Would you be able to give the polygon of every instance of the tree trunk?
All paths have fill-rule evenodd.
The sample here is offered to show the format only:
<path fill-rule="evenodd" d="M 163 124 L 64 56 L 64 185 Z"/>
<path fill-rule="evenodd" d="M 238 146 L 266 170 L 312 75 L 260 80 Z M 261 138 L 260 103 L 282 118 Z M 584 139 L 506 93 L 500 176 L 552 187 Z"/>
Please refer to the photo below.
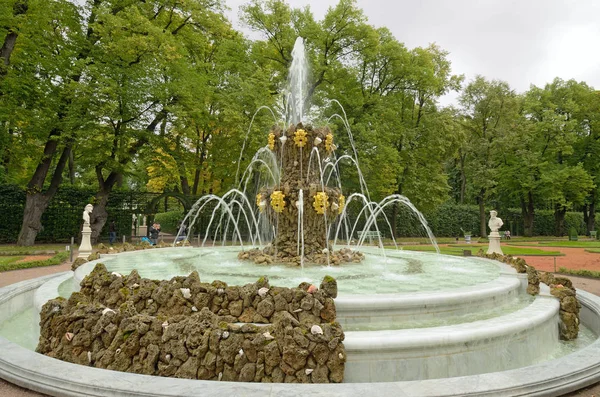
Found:
<path fill-rule="evenodd" d="M 3 63 L 0 67 L 0 76 L 6 75 L 7 71 L 7 67 L 10 63 L 10 58 L 15 46 L 18 35 L 17 31 L 17 27 L 13 26 L 14 27 L 9 27 L 8 32 L 5 37 L 2 47 L 0 49 L 0 58 L 2 58 Z M 13 6 L 13 15 L 16 17 L 22 15 L 26 13 L 28 9 L 28 0 L 17 0 Z"/>
<path fill-rule="evenodd" d="M 593 190 L 591 198 L 591 202 L 589 205 L 585 205 L 583 210 L 584 220 L 586 227 L 588 233 L 595 230 L 595 208 L 596 194 Z"/>
<path fill-rule="evenodd" d="M 108 219 L 108 213 L 106 209 L 110 192 L 112 189 L 112 185 L 109 190 L 101 189 L 96 195 L 96 200 L 90 221 L 90 226 L 92 230 L 91 239 L 92 244 L 97 244 L 100 242 L 102 230 Z"/>
<path fill-rule="evenodd" d="M 17 242 L 18 246 L 30 246 L 35 243 L 35 239 L 42 227 L 41 222 L 41 218 L 50 201 L 55 195 L 62 180 L 62 174 L 67 162 L 71 150 L 70 146 L 65 146 L 59 159 L 53 174 L 50 185 L 46 192 L 42 191 L 43 186 L 53 158 L 57 150 L 58 141 L 54 137 L 58 134 L 54 129 L 45 145 L 43 157 L 27 187 L 27 194 L 22 225 Z"/>
<path fill-rule="evenodd" d="M 465 170 L 465 161 L 466 155 L 462 154 L 459 150 L 460 172 L 460 183 L 461 181 L 460 190 L 460 204 L 464 204 L 465 193 L 466 189 L 467 180 Z"/>
<path fill-rule="evenodd" d="M 480 236 L 483 237 L 487 237 L 487 224 L 486 220 L 485 203 L 485 189 L 481 189 L 480 193 L 478 197 L 479 210 L 480 222 Z"/>
<path fill-rule="evenodd" d="M 554 217 L 555 219 L 555 236 L 560 237 L 564 236 L 565 235 L 564 228 L 564 224 L 566 212 L 567 208 L 563 205 L 557 204 L 555 207 Z"/>
<path fill-rule="evenodd" d="M 521 204 L 522 214 L 524 226 L 524 237 L 532 237 L 534 229 L 534 206 L 532 193 L 528 192 L 527 202 L 524 197 L 521 197 Z"/>
<path fill-rule="evenodd" d="M 50 199 L 40 192 L 39 193 L 27 194 L 21 231 L 20 232 L 18 238 L 17 245 L 22 246 L 29 246 L 34 245 L 37 235 L 42 229 L 41 218 L 49 203 Z"/>

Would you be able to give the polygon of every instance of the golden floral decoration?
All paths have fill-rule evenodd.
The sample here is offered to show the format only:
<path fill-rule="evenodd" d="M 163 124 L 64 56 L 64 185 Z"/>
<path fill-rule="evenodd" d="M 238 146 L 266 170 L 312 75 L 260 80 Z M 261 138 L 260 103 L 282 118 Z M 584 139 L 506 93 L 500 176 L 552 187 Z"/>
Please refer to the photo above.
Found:
<path fill-rule="evenodd" d="M 305 146 L 307 142 L 307 133 L 304 129 L 299 129 L 295 131 L 294 137 L 294 141 L 297 147 L 301 148 Z"/>
<path fill-rule="evenodd" d="M 340 194 L 338 198 L 338 203 L 339 207 L 338 210 L 338 214 L 342 214 L 343 211 L 345 206 L 345 196 Z"/>
<path fill-rule="evenodd" d="M 327 152 L 328 152 L 332 151 L 333 139 L 333 135 L 330 133 L 329 132 L 326 136 L 325 143 L 325 147 Z"/>
<path fill-rule="evenodd" d="M 264 206 L 261 206 L 262 198 L 262 194 L 260 193 L 259 192 L 256 196 L 256 204 L 259 208 L 261 213 L 262 211 L 263 213 Z"/>
<path fill-rule="evenodd" d="M 270 150 L 274 150 L 275 142 L 275 137 L 274 133 L 269 133 L 268 138 L 268 146 Z"/>
<path fill-rule="evenodd" d="M 285 195 L 281 192 L 283 191 L 274 191 L 270 196 L 271 201 L 271 205 L 274 211 L 278 213 L 279 213 L 283 212 L 285 205 L 285 200 L 284 202 Z"/>
<path fill-rule="evenodd" d="M 322 215 L 326 213 L 325 212 L 329 204 L 328 199 L 327 193 L 325 192 L 317 192 L 314 197 L 313 207 L 317 213 Z"/>

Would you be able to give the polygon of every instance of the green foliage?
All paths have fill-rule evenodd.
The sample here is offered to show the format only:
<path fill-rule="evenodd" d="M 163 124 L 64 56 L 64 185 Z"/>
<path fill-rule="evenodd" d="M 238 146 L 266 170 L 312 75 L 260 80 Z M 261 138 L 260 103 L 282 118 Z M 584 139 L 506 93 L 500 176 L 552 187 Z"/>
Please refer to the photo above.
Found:
<path fill-rule="evenodd" d="M 184 219 L 185 214 L 181 211 L 168 211 L 170 212 L 157 213 L 154 218 L 155 222 L 161 223 L 161 231 L 166 233 L 175 234 L 178 232 L 177 228 L 178 224 Z"/>
<path fill-rule="evenodd" d="M 51 258 L 43 260 L 32 261 L 17 263 L 9 261 L 4 263 L 0 260 L 0 272 L 12 270 L 24 269 L 38 267 L 44 267 L 49 266 L 58 265 L 66 261 L 69 257 L 69 252 L 63 251 L 58 253 Z"/>

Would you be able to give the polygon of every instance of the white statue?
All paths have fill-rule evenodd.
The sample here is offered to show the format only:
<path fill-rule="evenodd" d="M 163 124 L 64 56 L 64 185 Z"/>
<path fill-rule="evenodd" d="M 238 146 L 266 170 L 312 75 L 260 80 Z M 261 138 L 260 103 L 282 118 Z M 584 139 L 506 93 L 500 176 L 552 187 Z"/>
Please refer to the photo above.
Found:
<path fill-rule="evenodd" d="M 85 206 L 82 217 L 84 221 L 82 232 L 82 237 L 81 244 L 79 248 L 79 253 L 78 258 L 82 258 L 87 259 L 92 252 L 91 237 L 90 218 L 93 208 L 92 203 Z"/>
<path fill-rule="evenodd" d="M 491 232 L 498 232 L 499 228 L 503 226 L 503 222 L 501 218 L 497 217 L 497 211 L 493 210 L 491 211 L 490 212 L 490 219 L 488 223 L 489 229 L 490 227 Z"/>
<path fill-rule="evenodd" d="M 500 237 L 498 230 L 502 227 L 503 223 L 501 218 L 497 217 L 497 211 L 493 210 L 490 213 L 490 219 L 488 225 L 491 231 L 488 237 L 489 241 L 489 245 L 488 249 L 487 254 L 497 253 L 502 255 L 503 253 L 500 244 Z"/>
<path fill-rule="evenodd" d="M 93 210 L 93 206 L 92 204 L 88 204 L 84 209 L 84 211 L 82 217 L 84 221 L 84 226 L 89 226 L 90 224 L 90 214 L 91 214 Z"/>

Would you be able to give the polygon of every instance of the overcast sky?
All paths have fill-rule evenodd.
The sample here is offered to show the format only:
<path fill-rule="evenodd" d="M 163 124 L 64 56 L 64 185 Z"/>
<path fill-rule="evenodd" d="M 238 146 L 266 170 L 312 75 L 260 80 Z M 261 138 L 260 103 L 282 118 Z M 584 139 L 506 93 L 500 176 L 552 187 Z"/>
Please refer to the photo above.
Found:
<path fill-rule="evenodd" d="M 506 81 L 519 92 L 527 90 L 531 84 L 541 86 L 557 77 L 583 81 L 600 90 L 600 0 L 431 0 L 409 1 L 377 0 L 358 0 L 358 6 L 363 9 L 370 23 L 377 27 L 385 26 L 390 29 L 398 40 L 405 43 L 408 48 L 424 46 L 434 42 L 450 53 L 453 73 L 464 74 L 468 81 L 478 74 L 490 79 L 498 79 Z M 308 4 L 317 19 L 321 19 L 329 7 L 334 6 L 338 0 L 286 0 L 293 7 L 302 7 Z M 229 14 L 237 28 L 242 28 L 238 19 L 239 6 L 247 1 L 241 0 L 225 0 L 231 10 Z M 453 98 L 444 98 L 443 103 L 453 103 Z"/>

